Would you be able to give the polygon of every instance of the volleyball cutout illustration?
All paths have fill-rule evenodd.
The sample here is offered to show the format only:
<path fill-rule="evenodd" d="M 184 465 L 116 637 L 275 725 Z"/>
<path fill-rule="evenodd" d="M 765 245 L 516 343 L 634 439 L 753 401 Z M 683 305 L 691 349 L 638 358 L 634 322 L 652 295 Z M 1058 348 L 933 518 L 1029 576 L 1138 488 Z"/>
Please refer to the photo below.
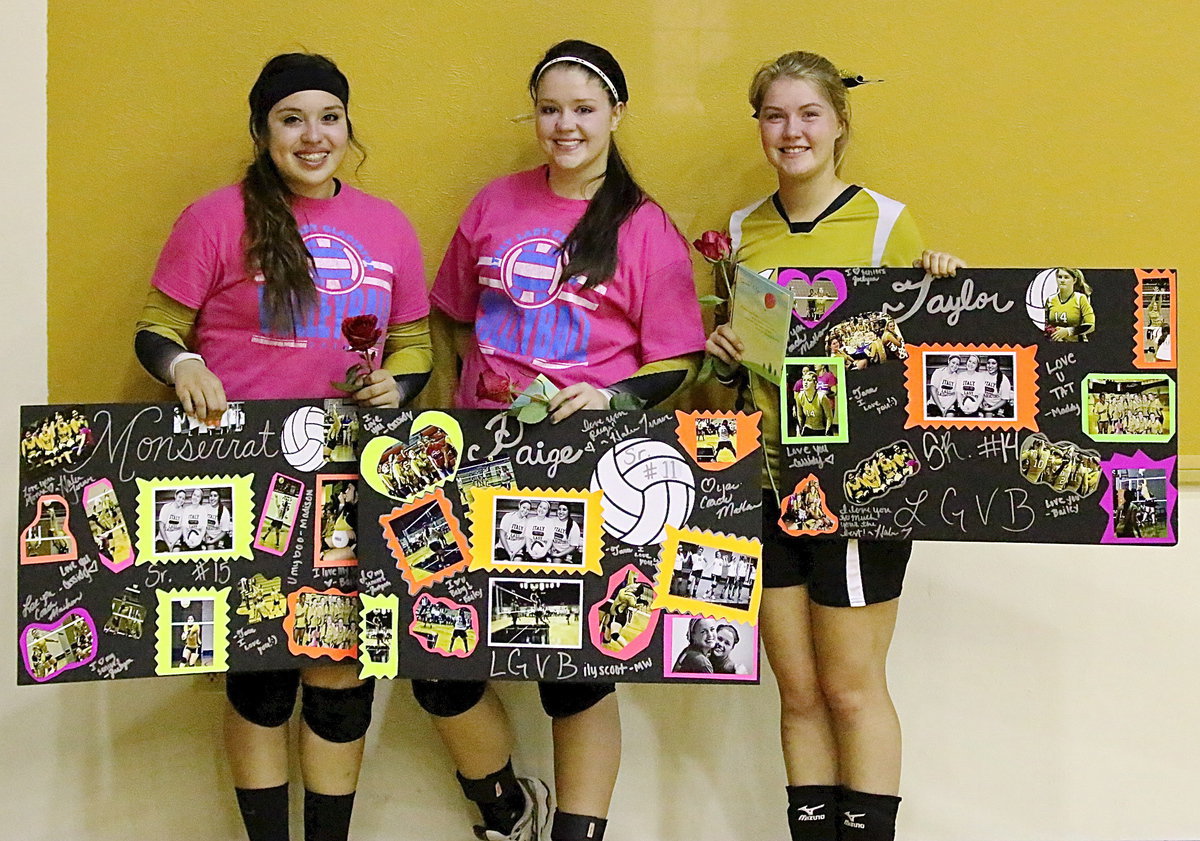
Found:
<path fill-rule="evenodd" d="M 1046 302 L 1049 298 L 1057 293 L 1057 286 L 1056 269 L 1050 268 L 1038 273 L 1027 289 L 1026 300 L 1027 313 L 1035 325 L 1043 331 L 1046 327 Z"/>
<path fill-rule="evenodd" d="M 636 546 L 660 543 L 666 538 L 666 525 L 681 529 L 691 514 L 695 498 L 695 481 L 687 462 L 679 452 L 664 442 L 643 438 L 621 441 L 599 459 L 591 480 L 591 490 L 602 490 L 603 525 L 606 532 L 627 544 Z"/>
<path fill-rule="evenodd" d="M 305 406 L 291 413 L 284 422 L 281 434 L 281 449 L 286 459 L 291 466 L 299 470 L 310 472 L 317 470 L 325 464 L 324 446 L 325 432 L 324 422 L 325 414 L 321 409 L 314 406 Z"/>

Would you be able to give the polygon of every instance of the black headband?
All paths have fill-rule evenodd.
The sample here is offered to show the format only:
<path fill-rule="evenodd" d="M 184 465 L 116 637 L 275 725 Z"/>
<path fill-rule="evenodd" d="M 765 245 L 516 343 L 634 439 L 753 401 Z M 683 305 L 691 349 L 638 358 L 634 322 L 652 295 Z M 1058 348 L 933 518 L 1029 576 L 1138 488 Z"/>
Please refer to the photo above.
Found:
<path fill-rule="evenodd" d="M 302 66 L 290 67 L 266 77 L 260 77 L 250 92 L 249 102 L 252 113 L 265 113 L 281 100 L 297 92 L 307 90 L 319 90 L 327 92 L 338 98 L 344 105 L 348 105 L 349 95 L 349 87 L 347 79 L 336 67 L 313 64 Z"/>

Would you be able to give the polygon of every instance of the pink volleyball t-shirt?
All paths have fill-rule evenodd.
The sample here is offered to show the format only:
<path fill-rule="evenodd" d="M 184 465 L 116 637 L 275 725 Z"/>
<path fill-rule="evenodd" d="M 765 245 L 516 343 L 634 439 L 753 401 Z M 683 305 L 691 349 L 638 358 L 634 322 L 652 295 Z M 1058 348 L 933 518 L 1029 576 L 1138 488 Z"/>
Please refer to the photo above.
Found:
<path fill-rule="evenodd" d="M 198 311 L 191 344 L 220 379 L 230 399 L 310 398 L 344 396 L 330 384 L 344 379 L 347 370 L 360 357 L 348 350 L 340 328 L 344 317 L 375 313 L 381 328 L 426 317 L 429 307 L 419 246 L 411 224 L 396 206 L 343 184 L 336 196 L 326 199 L 294 198 L 292 208 L 301 236 L 314 259 L 318 304 L 290 331 L 272 330 L 262 309 L 263 279 L 246 271 L 243 252 L 243 203 L 239 185 L 228 186 L 200 199 L 182 212 L 161 254 L 151 283 L 170 298 Z"/>
<path fill-rule="evenodd" d="M 508 404 L 479 394 L 480 378 L 489 370 L 508 379 L 518 392 L 540 373 L 560 387 L 581 381 L 602 388 L 628 377 L 645 364 L 703 350 L 705 339 L 687 244 L 660 206 L 647 200 L 619 230 L 617 269 L 613 278 L 586 290 L 580 277 L 564 277 L 560 246 L 587 208 L 588 201 L 559 198 L 548 187 L 546 167 L 499 178 L 483 189 L 466 209 L 436 277 L 432 293 L 433 304 L 457 321 L 474 325 L 475 341 L 465 360 L 454 403 L 461 408 L 498 408 Z"/>

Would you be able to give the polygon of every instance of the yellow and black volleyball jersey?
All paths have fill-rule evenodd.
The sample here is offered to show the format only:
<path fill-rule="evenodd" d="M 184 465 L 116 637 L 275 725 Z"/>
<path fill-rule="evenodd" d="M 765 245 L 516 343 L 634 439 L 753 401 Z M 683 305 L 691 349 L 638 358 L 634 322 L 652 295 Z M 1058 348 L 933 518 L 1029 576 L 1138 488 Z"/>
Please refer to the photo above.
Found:
<path fill-rule="evenodd" d="M 798 425 L 801 429 L 824 430 L 832 419 L 832 415 L 827 406 L 827 399 L 819 392 L 815 392 L 811 398 L 802 391 L 793 393 L 797 414 Z"/>
<path fill-rule="evenodd" d="M 849 186 L 813 222 L 789 222 L 777 193 L 731 214 L 729 229 L 739 263 L 764 276 L 773 277 L 782 269 L 793 267 L 836 267 L 909 266 L 922 255 L 923 243 L 909 209 L 902 203 L 861 186 Z M 762 414 L 764 461 L 763 487 L 772 487 L 767 470 L 778 472 L 781 436 L 779 387 L 754 374 L 749 374 L 749 391 L 754 405 Z"/>
<path fill-rule="evenodd" d="M 1087 295 L 1077 291 L 1072 293 L 1067 302 L 1062 302 L 1057 294 L 1048 298 L 1045 303 L 1047 325 L 1070 328 L 1074 333 L 1082 325 L 1094 328 L 1095 320 L 1093 308 Z M 1064 341 L 1075 342 L 1088 341 L 1087 335 L 1071 335 Z"/>

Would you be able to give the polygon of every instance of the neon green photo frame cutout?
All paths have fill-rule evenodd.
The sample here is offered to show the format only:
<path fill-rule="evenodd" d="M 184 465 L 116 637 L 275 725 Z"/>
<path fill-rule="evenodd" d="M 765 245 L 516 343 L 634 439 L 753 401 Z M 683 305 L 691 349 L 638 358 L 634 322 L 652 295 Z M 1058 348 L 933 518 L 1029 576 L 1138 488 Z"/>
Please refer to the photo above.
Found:
<path fill-rule="evenodd" d="M 1177 407 L 1175 381 L 1169 376 L 1144 372 L 1133 374 L 1110 374 L 1096 373 L 1085 375 L 1081 385 L 1081 429 L 1086 436 L 1097 442 L 1128 443 L 1167 443 L 1175 436 Z M 1125 383 L 1133 383 L 1135 387 L 1127 388 Z M 1144 384 L 1143 388 L 1136 388 L 1138 383 Z"/>
<path fill-rule="evenodd" d="M 847 383 L 844 357 L 787 357 L 784 361 L 783 376 L 780 385 L 780 421 L 782 442 L 789 444 L 816 444 L 845 443 L 849 441 Z M 822 430 L 814 434 L 801 434 L 804 424 L 801 414 L 828 418 L 831 411 L 833 423 L 829 431 Z M 810 369 L 813 377 L 812 394 L 804 390 L 803 378 Z M 819 370 L 823 366 L 836 378 L 831 387 L 827 377 L 822 381 L 823 372 Z M 803 386 L 801 391 L 792 390 L 795 385 Z"/>
<path fill-rule="evenodd" d="M 360 639 L 359 646 L 360 678 L 381 678 L 394 679 L 398 673 L 399 596 L 393 594 L 378 596 L 360 594 L 362 606 L 360 614 Z"/>
<path fill-rule="evenodd" d="M 226 475 L 152 479 L 137 479 L 137 564 L 204 560 L 250 560 L 253 534 L 253 475 L 235 476 Z M 210 496 L 216 492 L 217 505 L 210 504 Z"/>
<path fill-rule="evenodd" d="M 173 675 L 224 672 L 228 670 L 228 621 L 230 588 L 200 588 L 157 591 L 156 665 L 155 672 L 159 675 Z"/>
<path fill-rule="evenodd" d="M 474 490 L 470 516 L 473 535 L 470 570 L 537 572 L 568 574 L 602 573 L 603 545 L 602 491 L 480 487 Z M 506 548 L 504 534 L 515 530 L 520 532 L 519 549 Z M 566 520 L 558 520 L 556 511 L 561 504 L 569 509 Z M 520 527 L 514 520 L 518 511 L 526 516 L 528 522 Z M 561 528 L 568 541 L 556 540 L 556 534 Z M 541 514 L 543 502 L 547 511 Z"/>

